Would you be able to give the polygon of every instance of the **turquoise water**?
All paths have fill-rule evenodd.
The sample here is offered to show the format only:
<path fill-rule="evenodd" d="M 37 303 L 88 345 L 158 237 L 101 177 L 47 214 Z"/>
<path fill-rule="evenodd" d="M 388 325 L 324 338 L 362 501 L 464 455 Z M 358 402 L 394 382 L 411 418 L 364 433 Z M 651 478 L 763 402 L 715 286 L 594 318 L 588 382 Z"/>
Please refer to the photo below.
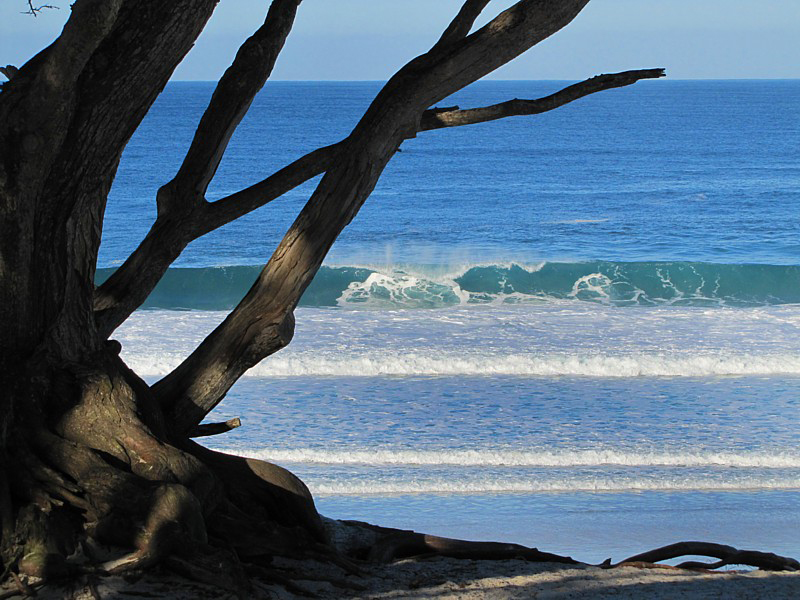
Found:
<path fill-rule="evenodd" d="M 487 265 L 457 267 L 438 265 L 384 265 L 369 267 L 341 267 L 323 266 L 300 301 L 300 306 L 367 308 L 439 308 L 456 305 L 541 302 L 568 299 L 620 306 L 757 306 L 800 303 L 800 267 L 792 265 L 724 264 L 689 262 L 650 262 L 626 263 L 603 261 L 585 261 L 574 263 L 543 262 L 535 265 Z M 254 282 L 261 267 L 253 266 L 179 267 L 171 268 L 144 304 L 146 308 L 217 310 L 233 308 Z M 113 267 L 98 270 L 98 281 L 104 281 L 113 271 Z"/>
<path fill-rule="evenodd" d="M 323 513 L 459 537 L 504 539 L 597 561 L 692 537 L 800 556 L 800 416 L 800 169 L 796 160 L 800 136 L 800 81 L 657 81 L 592 97 L 545 115 L 422 135 L 405 143 L 364 208 L 344 233 L 296 311 L 297 329 L 292 345 L 249 371 L 210 419 L 242 417 L 243 427 L 206 443 L 286 465 L 306 480 Z M 313 181 L 240 221 L 192 244 L 144 306 L 116 333 L 130 366 L 153 382 L 174 368 L 244 294 L 313 187 Z M 213 200 L 257 181 L 299 155 L 347 134 L 379 83 L 269 83 L 234 138 L 208 196 Z M 134 248 L 154 217 L 154 191 L 174 174 L 212 84 L 169 84 L 127 149 L 111 195 L 98 275 L 101 280 Z M 562 82 L 482 82 L 451 101 L 466 106 L 547 94 Z"/>

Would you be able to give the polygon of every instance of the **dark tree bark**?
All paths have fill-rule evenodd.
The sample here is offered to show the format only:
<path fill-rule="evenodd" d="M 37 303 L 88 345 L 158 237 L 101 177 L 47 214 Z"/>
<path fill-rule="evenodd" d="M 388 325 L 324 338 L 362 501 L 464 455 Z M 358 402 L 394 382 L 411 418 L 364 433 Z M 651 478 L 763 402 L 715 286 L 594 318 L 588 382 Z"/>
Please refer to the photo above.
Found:
<path fill-rule="evenodd" d="M 127 550 L 102 568 L 111 573 L 165 561 L 183 572 L 200 573 L 184 555 L 189 547 L 235 573 L 240 560 L 260 569 L 275 555 L 325 557 L 348 569 L 353 567 L 327 544 L 324 527 L 305 484 L 287 471 L 269 463 L 212 452 L 189 438 L 224 431 L 236 424 L 197 427 L 245 371 L 292 340 L 295 306 L 342 229 L 355 217 L 401 143 L 419 132 L 550 110 L 590 93 L 664 75 L 660 68 L 599 76 L 541 100 L 515 100 L 492 107 L 465 110 L 430 107 L 509 61 L 568 24 L 589 0 L 522 0 L 471 34 L 475 20 L 490 2 L 468 0 L 428 52 L 410 61 L 388 81 L 348 138 L 312 152 L 252 186 L 213 203 L 204 197 L 233 132 L 270 74 L 296 17 L 299 0 L 273 0 L 264 23 L 242 46 L 218 84 L 179 172 L 156 192 L 157 219 L 139 247 L 105 284 L 96 289 L 93 283 L 107 195 L 124 147 L 215 9 L 216 0 L 76 0 L 61 36 L 22 67 L 2 69 L 9 79 L 0 90 L 0 406 L 0 556 L 5 570 L 59 579 L 81 570 L 66 559 L 80 544 L 90 556 L 97 541 Z M 244 299 L 177 369 L 150 387 L 119 359 L 120 346 L 108 336 L 140 305 L 189 242 L 265 204 L 321 173 L 321 182 Z M 376 552 L 384 558 L 412 547 L 461 555 L 469 552 L 451 540 L 417 538 L 384 542 Z M 502 555 L 520 548 L 483 545 L 479 552 Z"/>

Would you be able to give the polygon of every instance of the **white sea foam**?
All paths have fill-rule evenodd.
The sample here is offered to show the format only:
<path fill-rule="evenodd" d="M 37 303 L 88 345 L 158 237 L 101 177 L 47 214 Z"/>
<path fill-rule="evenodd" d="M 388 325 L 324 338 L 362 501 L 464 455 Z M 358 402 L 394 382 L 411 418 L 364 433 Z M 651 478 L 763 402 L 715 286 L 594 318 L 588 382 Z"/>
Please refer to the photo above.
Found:
<path fill-rule="evenodd" d="M 545 262 L 534 263 L 494 262 L 474 262 L 455 265 L 366 265 L 358 267 L 374 270 L 364 282 L 352 281 L 336 301 L 339 307 L 379 309 L 430 308 L 477 303 L 493 304 L 539 302 L 549 298 L 545 293 L 496 292 L 470 292 L 463 290 L 456 280 L 475 268 L 487 268 L 501 272 L 515 267 L 529 274 L 537 273 L 545 266 Z M 503 287 L 506 279 L 500 279 L 498 283 Z"/>
<path fill-rule="evenodd" d="M 349 377 L 376 376 L 535 376 L 632 377 L 648 376 L 685 377 L 740 375 L 800 375 L 800 356 L 785 354 L 754 356 L 732 354 L 719 355 L 672 356 L 664 354 L 619 356 L 607 355 L 517 354 L 443 353 L 435 351 L 397 354 L 376 349 L 371 352 L 359 354 L 320 352 L 277 355 L 257 365 L 247 372 L 247 376 L 266 377 L 336 376 Z M 179 356 L 126 356 L 128 364 L 140 375 L 154 377 L 166 374 L 179 364 Z"/>
<path fill-rule="evenodd" d="M 302 448 L 293 449 L 266 448 L 250 451 L 237 449 L 232 452 L 249 457 L 281 463 L 298 463 L 324 465 L 420 466 L 495 467 L 585 467 L 608 466 L 641 467 L 724 467 L 773 469 L 800 468 L 800 454 L 784 452 L 775 453 L 765 452 L 667 452 L 596 450 L 534 451 L 485 449 L 477 450 L 461 450 L 449 449 L 437 451 L 385 449 L 355 449 L 337 450 Z"/>
<path fill-rule="evenodd" d="M 800 374 L 800 356 L 707 356 L 673 357 L 665 355 L 609 356 L 518 355 L 520 354 L 467 356 L 463 354 L 439 355 L 417 354 L 394 356 L 377 353 L 371 356 L 333 357 L 296 357 L 272 360 L 256 367 L 250 374 L 256 376 L 298 376 L 315 375 L 338 376 L 415 375 L 503 375 L 526 376 L 581 376 L 604 377 L 661 376 L 761 375 Z"/>
<path fill-rule="evenodd" d="M 365 282 L 352 282 L 337 301 L 340 306 L 352 306 L 358 304 L 372 308 L 407 308 L 438 307 L 456 304 L 467 304 L 470 295 L 463 291 L 455 281 L 444 279 L 438 282 L 412 275 L 396 273 L 390 275 L 376 272 L 369 275 Z"/>
<path fill-rule="evenodd" d="M 652 307 L 620 308 L 564 302 L 539 305 L 480 307 L 455 307 L 430 311 L 408 310 L 356 311 L 304 308 L 297 311 L 297 333 L 291 345 L 247 371 L 249 376 L 436 376 L 479 375 L 626 377 L 652 376 L 687 377 L 734 375 L 800 375 L 800 306 L 746 308 Z M 156 378 L 173 370 L 226 314 L 218 311 L 144 311 L 135 314 L 115 335 L 123 344 L 123 358 L 137 373 Z"/>
<path fill-rule="evenodd" d="M 381 262 L 361 261 L 349 261 L 345 263 L 326 262 L 325 266 L 332 268 L 347 268 L 364 269 L 383 274 L 398 274 L 449 282 L 462 276 L 472 269 L 479 268 L 489 268 L 501 270 L 508 270 L 516 267 L 532 274 L 538 272 L 546 265 L 548 261 L 490 260 L 478 261 L 452 258 L 441 262 L 425 264 L 385 261 Z"/>
<path fill-rule="evenodd" d="M 586 218 L 582 219 L 572 219 L 564 220 L 548 221 L 544 224 L 586 224 L 601 223 L 606 222 L 610 220 L 609 218 L 594 218 L 592 219 Z"/>
<path fill-rule="evenodd" d="M 599 476 L 595 478 L 572 478 L 525 480 L 484 479 L 468 481 L 449 478 L 416 480 L 363 480 L 359 481 L 335 480 L 316 481 L 312 478 L 304 478 L 314 495 L 356 495 L 360 496 L 412 494 L 492 494 L 525 493 L 663 491 L 722 491 L 791 490 L 800 488 L 800 477 L 794 476 L 783 478 L 743 477 L 730 480 L 702 477 L 678 477 L 668 480 L 629 477 L 607 478 Z"/>
<path fill-rule="evenodd" d="M 263 448 L 257 449 L 223 448 L 232 453 L 286 465 L 300 474 L 315 495 L 485 494 L 567 492 L 761 490 L 800 489 L 800 454 L 793 452 L 746 451 L 742 452 L 708 451 L 590 450 L 534 451 L 484 448 L 472 450 L 444 449 L 439 451 L 380 448 L 297 449 Z"/>

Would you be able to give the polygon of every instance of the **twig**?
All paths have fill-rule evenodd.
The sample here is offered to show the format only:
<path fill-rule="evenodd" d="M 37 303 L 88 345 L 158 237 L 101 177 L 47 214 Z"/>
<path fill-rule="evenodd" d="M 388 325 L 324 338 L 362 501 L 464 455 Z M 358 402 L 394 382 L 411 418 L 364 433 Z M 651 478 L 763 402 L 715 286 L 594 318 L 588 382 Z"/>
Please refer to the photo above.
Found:
<path fill-rule="evenodd" d="M 202 424 L 195 426 L 195 427 L 190 434 L 189 437 L 193 438 L 216 435 L 225 433 L 241 426 L 241 422 L 240 418 L 236 417 L 225 422 Z"/>
<path fill-rule="evenodd" d="M 35 17 L 44 9 L 54 9 L 58 10 L 59 7 L 52 5 L 47 4 L 38 6 L 39 7 L 34 7 L 32 0 L 28 0 L 27 2 L 29 9 L 28 11 L 22 11 L 21 14 L 27 14 L 31 15 Z"/>

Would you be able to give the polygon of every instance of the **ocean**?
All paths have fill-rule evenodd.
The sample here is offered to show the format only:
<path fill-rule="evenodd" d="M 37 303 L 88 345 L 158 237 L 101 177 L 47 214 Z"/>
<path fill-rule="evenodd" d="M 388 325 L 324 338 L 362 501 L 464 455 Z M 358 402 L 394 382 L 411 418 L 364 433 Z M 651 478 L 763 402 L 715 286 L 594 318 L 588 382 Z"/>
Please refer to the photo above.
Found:
<path fill-rule="evenodd" d="M 427 133 L 404 143 L 364 208 L 342 235 L 296 311 L 296 336 L 290 346 L 259 364 L 238 382 L 209 420 L 242 417 L 242 428 L 202 441 L 212 447 L 266 459 L 290 468 L 308 484 L 322 514 L 454 537 L 517 542 L 588 561 L 613 560 L 664 544 L 695 538 L 800 557 L 800 163 L 800 81 L 658 81 L 594 95 L 547 114 Z M 312 182 L 190 245 L 145 304 L 113 336 L 123 343 L 123 359 L 150 382 L 175 367 L 241 298 L 313 189 Z M 381 86 L 376 82 L 269 82 L 258 96 L 231 143 L 207 197 L 212 201 L 256 182 L 304 153 L 345 137 Z M 155 190 L 174 176 L 214 84 L 170 82 L 127 147 L 109 199 L 98 273 L 101 281 L 133 250 L 155 217 Z M 485 81 L 442 103 L 467 107 L 549 94 L 568 82 Z"/>

